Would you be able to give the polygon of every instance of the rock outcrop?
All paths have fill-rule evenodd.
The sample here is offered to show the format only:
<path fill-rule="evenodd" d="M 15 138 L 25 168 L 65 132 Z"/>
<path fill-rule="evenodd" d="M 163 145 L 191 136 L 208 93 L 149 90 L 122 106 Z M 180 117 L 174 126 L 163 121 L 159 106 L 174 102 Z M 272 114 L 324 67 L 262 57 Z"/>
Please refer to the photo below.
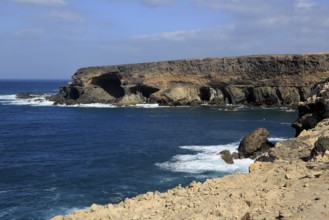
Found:
<path fill-rule="evenodd" d="M 269 151 L 270 148 L 274 147 L 274 144 L 273 144 L 268 141 L 269 133 L 267 129 L 263 128 L 257 128 L 249 134 L 244 137 L 240 143 L 238 149 L 239 158 L 250 158 L 254 159 Z"/>
<path fill-rule="evenodd" d="M 298 107 L 299 112 L 299 116 L 292 126 L 296 129 L 296 136 L 298 136 L 303 130 L 307 130 L 313 128 L 322 120 L 329 117 L 329 83 L 327 79 L 325 82 L 316 85 L 312 88 L 311 93 L 311 97 L 308 98 L 307 101 L 301 103 Z"/>
<path fill-rule="evenodd" d="M 313 85 L 329 77 L 329 53 L 321 54 L 287 55 L 268 55 L 215 58 L 195 59 L 123 65 L 81 68 L 73 75 L 73 82 L 61 88 L 59 94 L 49 98 L 57 104 L 102 103 L 109 103 L 117 105 L 128 105 L 140 103 L 158 103 L 162 105 L 198 105 L 203 103 L 212 104 L 244 104 L 282 106 L 295 105 L 301 101 L 305 101 L 310 95 L 310 90 Z"/>
<path fill-rule="evenodd" d="M 238 159 L 239 157 L 238 153 L 234 152 L 232 153 L 228 150 L 224 150 L 220 152 L 219 151 L 219 155 L 221 155 L 221 158 L 228 164 L 234 164 L 234 159 Z"/>

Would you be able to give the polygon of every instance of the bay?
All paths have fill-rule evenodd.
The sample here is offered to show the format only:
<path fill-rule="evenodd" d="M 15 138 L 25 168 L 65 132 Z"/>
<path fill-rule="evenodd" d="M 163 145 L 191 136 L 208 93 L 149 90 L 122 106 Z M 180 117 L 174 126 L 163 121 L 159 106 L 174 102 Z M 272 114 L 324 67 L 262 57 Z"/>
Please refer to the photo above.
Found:
<path fill-rule="evenodd" d="M 269 129 L 273 141 L 293 137 L 294 131 L 290 125 L 297 116 L 297 112 L 283 109 L 267 109 L 206 106 L 194 107 L 158 107 L 154 105 L 127 107 L 117 107 L 102 105 L 92 105 L 71 107 L 63 106 L 55 106 L 44 100 L 20 100 L 15 98 L 15 94 L 27 92 L 52 94 L 58 91 L 59 86 L 66 84 L 67 80 L 20 80 L 0 80 L 0 219 L 47 219 L 56 215 L 69 213 L 77 209 L 83 209 L 94 203 L 100 204 L 117 203 L 126 198 L 150 191 L 165 191 L 180 184 L 184 186 L 194 180 L 203 181 L 208 178 L 221 177 L 232 173 L 248 171 L 249 160 L 237 160 L 234 165 L 226 165 L 217 154 L 222 149 L 236 150 L 239 141 L 252 130 L 260 126 Z"/>

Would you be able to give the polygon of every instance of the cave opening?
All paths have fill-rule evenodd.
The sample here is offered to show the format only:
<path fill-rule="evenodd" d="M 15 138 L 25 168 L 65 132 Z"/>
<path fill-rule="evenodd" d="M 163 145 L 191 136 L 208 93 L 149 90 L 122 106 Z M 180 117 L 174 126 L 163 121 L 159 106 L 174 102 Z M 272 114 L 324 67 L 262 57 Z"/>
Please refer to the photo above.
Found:
<path fill-rule="evenodd" d="M 71 89 L 70 87 L 67 93 L 67 97 L 70 99 L 77 100 L 79 97 L 80 96 L 79 93 L 78 89 L 77 89 L 73 87 Z"/>
<path fill-rule="evenodd" d="M 139 92 L 144 96 L 144 97 L 149 98 L 151 94 L 152 94 L 159 91 L 159 89 L 154 87 L 143 85 L 137 85 L 139 86 L 131 87 L 130 91 L 135 94 Z"/>
<path fill-rule="evenodd" d="M 203 101 L 210 101 L 211 95 L 210 88 L 208 87 L 201 87 L 200 90 L 200 99 Z"/>
<path fill-rule="evenodd" d="M 248 89 L 247 87 L 246 97 L 247 103 L 256 103 L 256 97 L 255 99 L 254 89 L 253 87 L 249 87 Z"/>
<path fill-rule="evenodd" d="M 98 77 L 93 78 L 92 80 L 92 84 L 100 87 L 104 90 L 110 95 L 116 98 L 120 98 L 124 96 L 125 95 L 125 91 L 124 90 L 121 86 L 121 82 L 119 78 L 115 75 L 117 74 L 105 74 L 107 75 L 102 75 Z"/>

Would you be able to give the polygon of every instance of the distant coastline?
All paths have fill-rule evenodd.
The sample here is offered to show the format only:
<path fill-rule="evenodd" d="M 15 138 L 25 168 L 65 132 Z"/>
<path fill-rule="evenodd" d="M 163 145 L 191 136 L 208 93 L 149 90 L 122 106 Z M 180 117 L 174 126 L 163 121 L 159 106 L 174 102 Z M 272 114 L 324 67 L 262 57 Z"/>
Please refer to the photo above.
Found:
<path fill-rule="evenodd" d="M 105 103 L 119 106 L 139 104 L 156 104 L 170 106 L 214 104 L 212 105 L 237 104 L 260 106 L 297 106 L 300 101 L 304 101 L 310 96 L 311 88 L 316 84 L 326 79 L 329 75 L 329 53 L 316 53 L 312 54 L 262 55 L 215 58 L 191 59 L 148 63 L 80 68 L 72 77 L 73 81 L 62 87 L 57 95 L 49 98 L 57 104 L 69 104 L 67 105 L 94 103 Z"/>

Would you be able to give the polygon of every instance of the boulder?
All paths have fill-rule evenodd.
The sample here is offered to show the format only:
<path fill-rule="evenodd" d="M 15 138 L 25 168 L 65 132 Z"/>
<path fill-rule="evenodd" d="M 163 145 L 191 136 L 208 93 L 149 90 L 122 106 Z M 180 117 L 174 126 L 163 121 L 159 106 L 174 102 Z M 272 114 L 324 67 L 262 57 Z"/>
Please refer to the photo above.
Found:
<path fill-rule="evenodd" d="M 321 137 L 315 142 L 314 146 L 315 146 L 312 150 L 310 155 L 309 160 L 313 160 L 317 158 L 316 157 L 324 155 L 326 151 L 329 151 L 329 137 Z"/>
<path fill-rule="evenodd" d="M 222 159 L 228 164 L 234 164 L 234 160 L 233 162 L 234 159 L 238 159 L 238 154 L 235 152 L 231 154 L 229 150 L 224 150 L 219 153 L 220 154 Z"/>
<path fill-rule="evenodd" d="M 269 133 L 267 129 L 263 128 L 257 128 L 249 134 L 244 137 L 240 143 L 238 149 L 239 158 L 255 158 L 259 156 L 260 156 L 266 152 L 272 147 L 275 146 L 268 141 Z"/>

